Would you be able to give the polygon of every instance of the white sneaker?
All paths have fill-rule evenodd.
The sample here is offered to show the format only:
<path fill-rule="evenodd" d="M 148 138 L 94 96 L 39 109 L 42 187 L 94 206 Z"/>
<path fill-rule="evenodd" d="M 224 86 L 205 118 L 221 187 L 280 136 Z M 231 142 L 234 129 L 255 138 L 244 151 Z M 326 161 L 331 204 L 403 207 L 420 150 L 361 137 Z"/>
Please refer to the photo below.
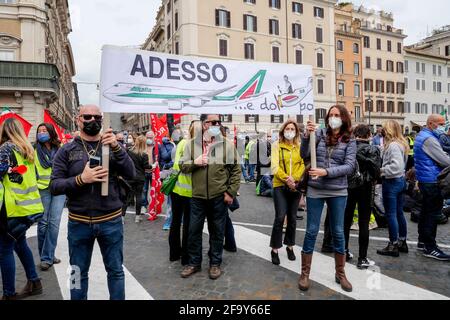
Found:
<path fill-rule="evenodd" d="M 350 229 L 353 230 L 359 230 L 359 226 L 358 223 L 353 223 Z"/>
<path fill-rule="evenodd" d="M 369 230 L 372 230 L 378 228 L 378 226 L 375 220 L 374 222 L 369 224 Z"/>
<path fill-rule="evenodd" d="M 135 223 L 140 223 L 142 221 L 142 217 L 140 215 L 136 215 L 135 219 Z"/>

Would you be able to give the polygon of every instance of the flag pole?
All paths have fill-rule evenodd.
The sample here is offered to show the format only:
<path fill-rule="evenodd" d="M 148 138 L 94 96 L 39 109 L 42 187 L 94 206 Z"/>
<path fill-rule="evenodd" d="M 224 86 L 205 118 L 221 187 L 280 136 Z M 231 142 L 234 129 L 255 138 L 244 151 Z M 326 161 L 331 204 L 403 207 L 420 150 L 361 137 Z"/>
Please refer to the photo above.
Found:
<path fill-rule="evenodd" d="M 315 132 L 311 134 L 310 135 L 310 146 L 311 164 L 311 168 L 313 169 L 317 168 L 316 153 L 316 136 Z M 314 115 L 309 115 L 309 120 L 313 122 L 314 125 L 315 123 Z"/>
<path fill-rule="evenodd" d="M 109 170 L 110 145 L 102 145 L 102 165 L 103 169 Z M 109 184 L 109 173 L 106 177 L 106 181 L 102 182 L 101 189 L 101 195 L 104 196 L 108 196 L 109 192 L 108 188 Z M 104 120 L 103 124 L 104 126 L 104 130 L 106 130 L 110 128 L 110 114 L 105 112 L 104 116 Z"/>

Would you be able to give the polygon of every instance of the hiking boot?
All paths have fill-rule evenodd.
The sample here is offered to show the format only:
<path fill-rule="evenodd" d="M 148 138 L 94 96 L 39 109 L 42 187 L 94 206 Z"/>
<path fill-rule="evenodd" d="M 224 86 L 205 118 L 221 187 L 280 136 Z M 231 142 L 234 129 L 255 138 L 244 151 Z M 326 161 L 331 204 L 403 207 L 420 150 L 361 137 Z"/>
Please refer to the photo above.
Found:
<path fill-rule="evenodd" d="M 399 257 L 399 248 L 397 243 L 395 244 L 389 242 L 387 246 L 383 249 L 379 250 L 377 250 L 377 254 L 383 255 L 384 256 Z"/>
<path fill-rule="evenodd" d="M 220 277 L 222 273 L 219 265 L 211 265 L 209 269 L 209 278 L 213 280 L 214 280 Z"/>
<path fill-rule="evenodd" d="M 296 259 L 296 257 L 294 253 L 294 250 L 288 247 L 286 247 L 287 255 L 289 260 L 291 261 L 295 261 Z"/>
<path fill-rule="evenodd" d="M 184 267 L 181 273 L 181 277 L 183 278 L 187 278 L 191 276 L 193 274 L 200 271 L 201 269 L 201 267 L 199 266 L 191 266 L 189 265 Z"/>
<path fill-rule="evenodd" d="M 408 249 L 407 241 L 405 240 L 399 240 L 398 246 L 399 250 L 399 252 L 404 253 L 408 253 L 409 250 Z"/>
<path fill-rule="evenodd" d="M 28 280 L 25 286 L 20 293 L 17 294 L 16 299 L 23 299 L 30 296 L 42 294 L 43 288 L 40 280 L 32 281 Z"/>

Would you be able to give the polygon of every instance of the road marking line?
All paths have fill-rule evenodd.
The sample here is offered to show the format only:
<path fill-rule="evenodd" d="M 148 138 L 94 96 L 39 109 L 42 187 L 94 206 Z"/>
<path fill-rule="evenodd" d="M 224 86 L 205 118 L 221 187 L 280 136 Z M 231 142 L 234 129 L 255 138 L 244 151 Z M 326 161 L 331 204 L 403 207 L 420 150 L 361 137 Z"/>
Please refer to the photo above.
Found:
<path fill-rule="evenodd" d="M 68 280 L 70 276 L 68 269 L 69 269 L 69 255 L 67 235 L 68 212 L 65 208 L 61 221 L 58 245 L 56 249 L 55 256 L 61 259 L 61 263 L 54 266 L 62 296 L 64 300 L 70 300 L 70 292 L 68 284 Z M 109 293 L 107 283 L 107 276 L 98 244 L 96 241 L 94 248 L 89 274 L 89 279 L 88 300 L 109 300 Z M 123 266 L 125 277 L 125 296 L 127 300 L 154 300 L 154 299 L 128 270 L 125 266 Z"/>
<path fill-rule="evenodd" d="M 311 280 L 349 297 L 360 300 L 449 300 L 450 298 L 409 284 L 384 275 L 378 272 L 374 272 L 374 269 L 368 270 L 360 270 L 351 264 L 346 264 L 346 274 L 353 287 L 353 292 L 347 293 L 336 283 L 334 278 L 335 272 L 335 265 L 334 258 L 329 257 L 318 252 L 314 252 L 310 277 Z M 270 262 L 270 237 L 260 232 L 255 231 L 242 226 L 236 225 L 234 228 L 236 241 L 239 248 Z M 301 246 L 295 246 L 294 250 L 297 257 L 297 261 L 289 261 L 286 254 L 281 249 L 279 252 L 281 262 L 280 266 L 299 274 L 300 268 Z M 206 224 L 203 232 L 208 233 Z M 314 283 L 310 289 L 314 291 Z"/>

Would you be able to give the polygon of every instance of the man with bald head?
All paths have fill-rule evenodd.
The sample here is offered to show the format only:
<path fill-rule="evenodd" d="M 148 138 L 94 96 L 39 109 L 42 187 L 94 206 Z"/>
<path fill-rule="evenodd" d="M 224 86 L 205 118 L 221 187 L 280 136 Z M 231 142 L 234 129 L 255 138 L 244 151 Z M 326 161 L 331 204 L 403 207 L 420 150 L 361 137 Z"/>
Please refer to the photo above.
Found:
<path fill-rule="evenodd" d="M 438 248 L 436 243 L 437 221 L 441 215 L 443 204 L 443 199 L 437 183 L 437 177 L 442 170 L 450 165 L 450 158 L 443 150 L 439 142 L 440 135 L 445 132 L 445 119 L 442 115 L 433 114 L 428 117 L 426 126 L 417 136 L 414 145 L 414 159 L 416 171 L 416 176 L 419 183 L 419 187 L 423 200 L 418 227 L 419 238 L 418 249 L 423 251 L 423 256 L 443 261 L 450 261 L 450 255 L 444 253 Z"/>
<path fill-rule="evenodd" d="M 64 145 L 58 152 L 54 160 L 50 188 L 53 195 L 65 194 L 68 200 L 67 205 L 69 211 L 68 234 L 70 264 L 72 268 L 70 293 L 72 300 L 86 300 L 88 288 L 88 275 L 95 239 L 98 242 L 107 274 L 110 299 L 115 300 L 123 300 L 125 296 L 124 272 L 122 267 L 123 261 L 123 242 L 122 203 L 120 199 L 118 175 L 130 181 L 135 176 L 135 166 L 125 150 L 118 143 L 111 129 L 106 129 L 101 133 L 103 117 L 98 106 L 92 105 L 87 105 L 80 108 L 79 114 L 76 118 L 77 124 L 80 129 L 80 136 L 75 138 L 72 143 Z M 110 146 L 109 170 L 102 168 L 102 145 Z M 109 189 L 108 196 L 101 196 L 101 184 L 109 178 Z"/>

